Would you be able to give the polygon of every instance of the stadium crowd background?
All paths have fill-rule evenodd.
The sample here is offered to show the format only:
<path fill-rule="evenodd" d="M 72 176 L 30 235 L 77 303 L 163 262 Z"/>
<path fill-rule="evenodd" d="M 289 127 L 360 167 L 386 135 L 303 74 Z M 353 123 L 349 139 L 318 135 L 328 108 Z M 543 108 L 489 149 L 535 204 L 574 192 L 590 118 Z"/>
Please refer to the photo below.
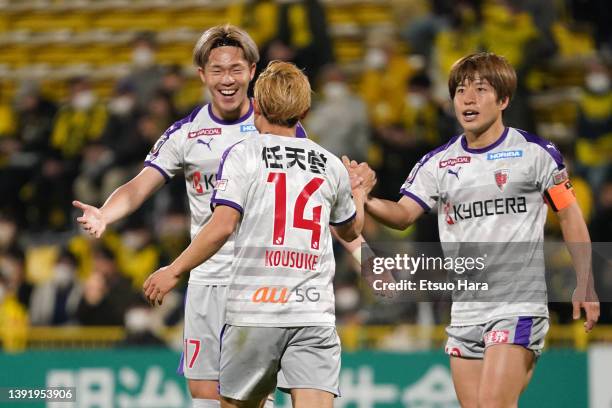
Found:
<path fill-rule="evenodd" d="M 610 86 L 612 43 L 610 8 L 605 1 L 560 0 L 484 1 L 419 0 L 339 1 L 219 1 L 153 0 L 3 1 L 0 5 L 0 334 L 5 348 L 32 326 L 125 326 L 128 334 L 123 344 L 163 344 L 165 327 L 180 327 L 185 284 L 159 308 L 149 309 L 139 294 L 147 275 L 176 257 L 188 243 L 189 214 L 183 178 L 177 177 L 136 213 L 111 228 L 101 240 L 93 240 L 77 228 L 73 198 L 99 207 L 114 189 L 137 174 L 150 147 L 168 127 L 208 99 L 190 61 L 192 46 L 205 28 L 228 21 L 247 29 L 261 48 L 260 68 L 273 59 L 292 60 L 305 70 L 315 89 L 315 104 L 304 124 L 309 135 L 335 154 L 368 161 L 378 174 L 376 195 L 397 200 L 402 182 L 420 157 L 458 132 L 445 84 L 453 61 L 473 51 L 488 50 L 505 56 L 519 72 L 518 92 L 505 116 L 505 124 L 532 132 L 555 142 L 563 153 L 593 241 L 609 241 L 612 228 L 612 90 Z M 358 282 L 354 260 L 337 247 L 336 296 L 338 323 L 364 325 L 407 323 L 429 325 L 446 323 L 449 314 L 426 303 L 387 307 L 377 304 Z M 435 215 L 430 215 L 408 230 L 398 234 L 369 221 L 363 234 L 369 242 L 396 239 L 430 242 L 438 240 Z M 570 305 L 551 305 L 553 322 L 568 323 L 571 319 Z M 548 239 L 560 239 L 559 226 L 550 217 L 546 232 Z M 601 323 L 612 323 L 612 307 L 603 303 Z M 212 180 L 205 179 L 202 187 L 212 189 Z M 406 345 L 409 339 L 389 340 Z"/>

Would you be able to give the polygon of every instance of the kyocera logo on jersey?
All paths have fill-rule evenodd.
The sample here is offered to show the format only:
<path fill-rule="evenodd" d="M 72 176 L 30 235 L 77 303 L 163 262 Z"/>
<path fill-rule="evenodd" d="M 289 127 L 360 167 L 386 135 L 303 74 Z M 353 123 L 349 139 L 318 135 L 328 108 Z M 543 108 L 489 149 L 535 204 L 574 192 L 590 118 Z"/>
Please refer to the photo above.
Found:
<path fill-rule="evenodd" d="M 203 128 L 205 129 L 201 129 L 194 131 L 188 133 L 188 138 L 194 138 L 202 136 L 212 136 L 221 135 L 222 133 L 222 129 L 220 128 Z"/>
<path fill-rule="evenodd" d="M 255 132 L 257 131 L 256 127 L 252 124 L 248 124 L 244 125 L 241 125 L 240 127 L 240 131 L 241 133 L 250 132 Z"/>
<path fill-rule="evenodd" d="M 466 164 L 471 162 L 471 157 L 467 156 L 461 156 L 454 158 L 450 158 L 439 162 L 439 168 L 450 167 L 454 166 L 458 164 Z"/>
<path fill-rule="evenodd" d="M 503 169 L 495 171 L 494 176 L 495 182 L 498 187 L 501 191 L 503 191 L 508 181 L 509 175 L 509 170 L 505 169 Z"/>
<path fill-rule="evenodd" d="M 504 151 L 500 152 L 490 153 L 487 156 L 487 160 L 507 159 L 508 158 L 518 158 L 522 157 L 524 151 L 520 150 L 514 150 L 512 151 Z"/>
<path fill-rule="evenodd" d="M 508 343 L 509 341 L 509 330 L 493 330 L 485 334 L 484 339 L 485 345 L 493 344 Z"/>

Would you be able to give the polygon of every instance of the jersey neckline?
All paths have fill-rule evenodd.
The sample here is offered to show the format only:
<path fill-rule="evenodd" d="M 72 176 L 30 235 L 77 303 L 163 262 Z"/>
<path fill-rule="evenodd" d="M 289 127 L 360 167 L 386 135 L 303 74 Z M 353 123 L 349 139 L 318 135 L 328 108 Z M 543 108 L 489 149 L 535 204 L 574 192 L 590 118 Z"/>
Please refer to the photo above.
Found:
<path fill-rule="evenodd" d="M 461 140 L 461 145 L 465 151 L 474 154 L 478 154 L 487 152 L 495 148 L 501 144 L 506 138 L 510 127 L 505 127 L 503 132 L 499 138 L 493 143 L 489 145 L 482 148 L 469 148 L 467 142 L 465 134 L 462 135 Z"/>
<path fill-rule="evenodd" d="M 245 114 L 236 120 L 235 121 L 227 120 L 222 119 L 215 116 L 212 109 L 212 103 L 208 103 L 208 112 L 211 119 L 218 124 L 223 125 L 231 125 L 238 124 L 244 121 L 250 117 L 253 112 L 253 104 L 251 99 L 249 97 L 249 109 L 246 114 Z"/>

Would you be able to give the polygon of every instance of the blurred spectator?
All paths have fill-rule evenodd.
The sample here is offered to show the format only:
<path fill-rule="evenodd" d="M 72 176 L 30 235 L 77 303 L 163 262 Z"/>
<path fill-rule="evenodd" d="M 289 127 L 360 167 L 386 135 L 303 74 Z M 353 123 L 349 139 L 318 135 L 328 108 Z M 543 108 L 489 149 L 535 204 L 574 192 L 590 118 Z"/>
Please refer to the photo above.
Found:
<path fill-rule="evenodd" d="M 612 90 L 610 86 L 610 75 L 606 66 L 598 61 L 593 61 L 588 67 L 585 78 L 585 91 L 580 98 L 577 125 L 576 155 L 579 172 L 583 173 L 594 190 L 598 190 L 611 166 L 612 160 Z"/>
<path fill-rule="evenodd" d="M 191 111 L 199 101 L 199 97 L 194 98 L 194 95 L 198 95 L 200 93 L 188 88 L 185 85 L 185 76 L 182 67 L 178 65 L 171 65 L 165 69 L 160 88 L 159 89 L 169 97 L 175 109 L 177 116 L 182 117 L 186 116 Z"/>
<path fill-rule="evenodd" d="M 82 288 L 77 276 L 77 264 L 76 259 L 73 254 L 66 250 L 62 250 L 55 265 L 51 280 L 37 286 L 33 292 L 30 303 L 30 320 L 32 325 L 55 325 L 74 324 L 77 322 L 76 315 L 77 309 L 82 297 Z"/>
<path fill-rule="evenodd" d="M 415 69 L 406 56 L 401 53 L 394 35 L 385 31 L 374 31 L 368 39 L 368 47 L 365 51 L 364 62 L 364 69 L 360 85 L 360 93 L 367 105 L 371 123 L 376 127 L 383 125 L 396 124 L 401 122 L 402 108 L 405 86 L 408 80 L 413 74 Z"/>
<path fill-rule="evenodd" d="M 0 253 L 3 253 L 7 251 L 11 248 L 17 246 L 17 230 L 18 232 L 17 224 L 14 218 L 7 214 L 2 212 L 0 215 Z"/>
<path fill-rule="evenodd" d="M 75 195 L 77 199 L 101 205 L 103 199 L 112 193 L 114 189 L 133 176 L 141 167 L 141 160 L 146 154 L 150 147 L 148 141 L 144 140 L 137 130 L 139 112 L 136 107 L 136 96 L 133 85 L 126 81 L 120 81 L 117 85 L 113 96 L 108 104 L 109 118 L 98 144 L 90 146 L 86 151 L 86 158 L 92 155 L 91 160 L 84 160 L 81 165 L 80 174 L 75 183 Z"/>
<path fill-rule="evenodd" d="M 322 71 L 321 90 L 322 98 L 316 102 L 312 111 L 306 118 L 305 126 L 318 140 L 321 145 L 339 157 L 347 154 L 351 159 L 359 161 L 367 161 L 370 133 L 366 107 L 360 97 L 352 92 L 342 71 L 336 66 L 328 66 Z"/>
<path fill-rule="evenodd" d="M 93 264 L 93 271 L 85 283 L 83 290 L 83 296 L 77 310 L 77 317 L 80 323 L 87 326 L 124 325 L 124 315 L 129 306 L 138 300 L 138 296 L 132 289 L 129 281 L 119 273 L 114 257 L 111 251 L 104 247 L 100 247 L 95 250 Z"/>
<path fill-rule="evenodd" d="M 25 265 L 25 257 L 23 251 L 15 247 L 14 246 L 0 255 L 0 271 L 4 278 L 8 291 L 14 294 L 16 298 L 23 307 L 27 309 L 29 305 L 33 289 L 33 285 L 26 280 Z"/>
<path fill-rule="evenodd" d="M 163 70 L 161 66 L 156 63 L 156 41 L 154 32 L 142 32 L 137 35 L 133 43 L 132 60 L 132 71 L 126 80 L 133 85 L 136 91 L 138 106 L 142 108 L 146 106 L 156 90 L 160 87 L 163 75 Z"/>
<path fill-rule="evenodd" d="M 3 350 L 10 352 L 20 351 L 24 349 L 26 345 L 26 341 L 28 322 L 27 308 L 22 303 L 18 301 L 14 288 L 11 288 L 11 285 L 7 283 L 2 274 L 0 274 L 0 341 L 2 342 Z"/>
<path fill-rule="evenodd" d="M 153 330 L 153 315 L 152 310 L 145 301 L 136 303 L 129 307 L 125 315 L 126 338 L 118 344 L 118 347 L 136 347 L 140 346 L 151 347 L 159 347 L 166 346 L 166 343 L 155 334 Z"/>
<path fill-rule="evenodd" d="M 277 60 L 291 61 L 304 70 L 311 83 L 315 82 L 321 68 L 326 65 L 334 62 L 334 57 L 331 38 L 330 38 L 324 9 L 319 0 L 299 0 L 288 2 L 278 2 L 268 1 L 267 3 L 277 4 L 275 12 L 277 19 L 277 24 L 266 22 L 268 26 L 278 27 L 277 31 L 270 41 L 261 45 L 261 53 L 262 57 L 258 65 L 259 72 L 272 60 Z M 257 3 L 266 3 L 266 1 L 254 2 Z"/>
<path fill-rule="evenodd" d="M 608 242 L 611 240 L 612 224 L 612 170 L 609 169 L 605 179 L 599 190 L 599 196 L 597 204 L 596 202 L 597 210 L 589 228 L 591 236 L 591 240 L 595 242 Z"/>

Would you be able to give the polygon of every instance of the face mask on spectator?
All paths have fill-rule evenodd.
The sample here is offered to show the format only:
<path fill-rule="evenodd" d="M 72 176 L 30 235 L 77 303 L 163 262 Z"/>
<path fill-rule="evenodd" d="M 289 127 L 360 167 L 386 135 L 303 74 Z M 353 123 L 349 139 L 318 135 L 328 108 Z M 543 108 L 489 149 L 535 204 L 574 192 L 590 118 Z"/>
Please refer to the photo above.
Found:
<path fill-rule="evenodd" d="M 337 81 L 331 81 L 326 83 L 323 87 L 322 92 L 324 96 L 328 99 L 340 99 L 348 95 L 349 93 L 348 87 L 345 83 Z"/>
<path fill-rule="evenodd" d="M 349 311 L 354 310 L 358 307 L 359 303 L 359 299 L 360 295 L 356 289 L 351 287 L 347 287 L 343 288 L 339 288 L 336 292 L 335 296 L 336 306 L 338 311 Z"/>
<path fill-rule="evenodd" d="M 406 95 L 405 103 L 413 108 L 418 110 L 422 108 L 426 105 L 427 101 L 426 97 L 419 93 L 412 92 L 408 92 Z"/>
<path fill-rule="evenodd" d="M 89 90 L 85 90 L 77 93 L 73 98 L 72 103 L 73 107 L 78 110 L 87 110 L 92 107 L 95 102 L 95 96 L 93 92 Z"/>
<path fill-rule="evenodd" d="M 130 332 L 135 333 L 139 333 L 147 331 L 150 327 L 150 319 L 149 312 L 142 308 L 134 308 L 127 311 L 125 317 L 125 321 L 126 329 Z"/>
<path fill-rule="evenodd" d="M 134 105 L 134 99 L 128 96 L 120 96 L 111 100 L 109 104 L 109 110 L 113 113 L 120 116 L 125 116 L 131 112 Z"/>
<path fill-rule="evenodd" d="M 587 74 L 585 79 L 585 83 L 588 90 L 594 93 L 598 94 L 602 94 L 608 91 L 610 86 L 610 81 L 609 76 L 602 72 L 594 72 Z"/>
<path fill-rule="evenodd" d="M 61 264 L 56 265 L 54 269 L 54 281 L 61 287 L 66 287 L 72 282 L 73 278 L 73 269 L 68 265 L 59 263 Z"/>
<path fill-rule="evenodd" d="M 143 68 L 149 67 L 153 64 L 154 60 L 154 56 L 153 52 L 150 48 L 141 46 L 134 49 L 132 56 L 133 63 L 137 66 Z"/>
<path fill-rule="evenodd" d="M 384 50 L 377 48 L 370 48 L 366 53 L 364 59 L 364 63 L 367 68 L 375 70 L 381 69 L 385 67 L 387 63 L 387 56 Z"/>

